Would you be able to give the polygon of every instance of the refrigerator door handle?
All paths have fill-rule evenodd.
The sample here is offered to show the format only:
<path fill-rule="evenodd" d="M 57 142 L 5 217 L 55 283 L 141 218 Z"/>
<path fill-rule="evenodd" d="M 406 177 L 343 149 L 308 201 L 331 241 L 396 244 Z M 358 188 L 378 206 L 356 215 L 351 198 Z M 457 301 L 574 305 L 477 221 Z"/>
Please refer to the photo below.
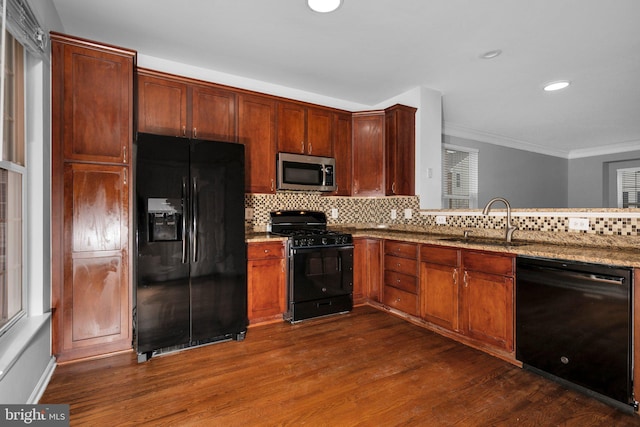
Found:
<path fill-rule="evenodd" d="M 198 262 L 198 247 L 197 243 L 198 227 L 198 196 L 197 179 L 193 176 L 192 187 L 192 216 L 191 214 L 192 222 L 192 262 Z"/>
<path fill-rule="evenodd" d="M 187 228 L 187 218 L 186 211 L 188 202 L 186 197 L 187 191 L 187 177 L 182 177 L 182 196 L 181 194 L 182 201 L 182 207 L 183 211 L 182 216 L 182 256 L 181 260 L 183 264 L 188 262 L 186 232 Z"/>

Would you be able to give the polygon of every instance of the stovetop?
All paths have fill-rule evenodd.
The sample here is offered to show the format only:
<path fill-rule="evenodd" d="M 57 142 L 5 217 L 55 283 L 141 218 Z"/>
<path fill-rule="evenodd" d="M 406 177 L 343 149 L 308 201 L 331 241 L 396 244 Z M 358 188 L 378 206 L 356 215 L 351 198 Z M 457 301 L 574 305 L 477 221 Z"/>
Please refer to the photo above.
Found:
<path fill-rule="evenodd" d="M 326 216 L 323 212 L 313 211 L 276 211 L 271 213 L 271 233 L 274 234 L 289 237 L 289 242 L 291 247 L 332 246 L 350 245 L 353 242 L 351 234 L 326 229 L 327 225 Z"/>

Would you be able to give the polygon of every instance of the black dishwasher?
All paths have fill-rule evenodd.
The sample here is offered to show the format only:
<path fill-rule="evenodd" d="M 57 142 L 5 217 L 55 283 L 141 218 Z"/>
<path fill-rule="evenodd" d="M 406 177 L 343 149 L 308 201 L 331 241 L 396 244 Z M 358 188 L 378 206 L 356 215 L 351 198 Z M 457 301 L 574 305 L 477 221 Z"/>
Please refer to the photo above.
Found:
<path fill-rule="evenodd" d="M 525 368 L 590 394 L 597 398 L 624 409 L 636 409 L 632 391 L 632 268 L 620 267 L 526 257 L 517 257 L 516 265 L 516 358 L 522 362 Z"/>

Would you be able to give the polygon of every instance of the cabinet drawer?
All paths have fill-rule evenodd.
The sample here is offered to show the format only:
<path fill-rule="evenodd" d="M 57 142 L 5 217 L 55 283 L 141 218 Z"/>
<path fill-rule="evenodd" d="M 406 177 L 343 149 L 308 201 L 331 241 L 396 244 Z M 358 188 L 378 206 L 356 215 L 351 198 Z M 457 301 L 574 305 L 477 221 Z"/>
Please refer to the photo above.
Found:
<path fill-rule="evenodd" d="M 405 291 L 389 286 L 384 286 L 384 304 L 390 307 L 394 308 L 411 315 L 418 316 L 419 312 L 418 305 L 418 299 L 417 295 Z"/>
<path fill-rule="evenodd" d="M 388 254 L 400 257 L 415 259 L 417 258 L 417 251 L 418 245 L 413 243 L 400 242 L 396 241 L 385 241 L 385 253 Z"/>
<path fill-rule="evenodd" d="M 459 266 L 458 256 L 459 250 L 454 248 L 442 247 L 423 245 L 420 250 L 420 260 L 427 263 L 444 265 L 456 267 Z"/>
<path fill-rule="evenodd" d="M 274 242 L 272 243 L 253 243 L 248 244 L 247 251 L 247 256 L 248 260 L 263 259 L 280 258 L 284 258 L 284 247 L 283 242 Z"/>
<path fill-rule="evenodd" d="M 477 271 L 489 274 L 494 274 L 508 276 L 513 276 L 514 272 L 514 256 L 509 256 L 484 252 L 464 251 L 462 253 L 463 266 L 465 270 Z"/>
<path fill-rule="evenodd" d="M 408 275 L 386 270 L 384 274 L 384 286 L 392 286 L 399 289 L 416 294 L 417 294 L 418 287 L 417 283 L 418 281 L 415 276 Z"/>
<path fill-rule="evenodd" d="M 385 270 L 389 270 L 394 271 L 405 274 L 415 276 L 417 275 L 417 260 L 404 258 L 388 255 L 386 255 L 384 259 L 385 266 Z"/>

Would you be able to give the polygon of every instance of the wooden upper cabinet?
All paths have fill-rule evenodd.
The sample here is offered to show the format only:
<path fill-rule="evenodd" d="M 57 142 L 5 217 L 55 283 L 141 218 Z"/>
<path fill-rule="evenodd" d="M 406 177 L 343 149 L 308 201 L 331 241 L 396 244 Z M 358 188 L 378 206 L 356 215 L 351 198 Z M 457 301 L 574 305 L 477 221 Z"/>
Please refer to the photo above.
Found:
<path fill-rule="evenodd" d="M 386 184 L 386 195 L 415 195 L 415 118 L 416 108 L 402 105 L 395 105 L 385 110 L 385 114 Z"/>
<path fill-rule="evenodd" d="M 353 189 L 353 196 L 385 196 L 384 153 L 384 143 L 385 115 L 384 111 L 353 113 L 352 130 L 353 134 L 352 139 Z"/>
<path fill-rule="evenodd" d="M 238 127 L 239 131 L 238 142 L 245 144 L 245 175 L 246 191 L 250 193 L 275 193 L 276 181 L 276 129 L 275 125 L 276 109 L 276 103 L 271 98 L 253 95 L 241 94 L 238 101 Z"/>
<path fill-rule="evenodd" d="M 333 113 L 333 151 L 336 162 L 335 177 L 337 186 L 337 190 L 334 194 L 340 196 L 350 196 L 352 193 L 352 145 L 351 141 L 352 135 L 352 118 L 350 113 Z"/>
<path fill-rule="evenodd" d="M 64 124 L 61 128 L 65 160 L 117 163 L 125 164 L 130 161 L 133 132 L 133 77 L 136 52 L 108 46 L 102 47 L 93 43 L 83 43 L 76 39 L 57 34 L 52 34 L 52 54 L 53 58 L 52 79 L 55 87 L 54 107 L 60 114 Z"/>
<path fill-rule="evenodd" d="M 330 157 L 334 155 L 332 147 L 332 140 L 333 128 L 332 115 L 331 111 L 322 109 L 309 107 L 307 110 L 307 153 L 311 155 Z"/>
<path fill-rule="evenodd" d="M 176 76 L 169 75 L 149 70 L 138 70 L 138 130 L 142 132 L 220 141 L 236 142 L 236 115 L 237 95 L 234 91 Z"/>
<path fill-rule="evenodd" d="M 279 152 L 283 152 L 312 155 L 329 157 L 333 156 L 332 137 L 332 114 L 330 110 L 304 106 L 304 105 L 292 102 L 280 101 L 278 105 L 277 123 L 278 131 L 277 143 Z"/>
<path fill-rule="evenodd" d="M 191 89 L 191 135 L 193 138 L 228 142 L 236 142 L 236 109 L 237 97 L 236 93 L 231 91 L 203 86 L 193 86 Z"/>
<path fill-rule="evenodd" d="M 278 102 L 277 117 L 278 124 L 277 135 L 277 139 L 278 151 L 291 153 L 306 154 L 307 149 L 305 137 L 306 115 L 306 111 L 305 107 L 298 104 L 285 102 Z"/>
<path fill-rule="evenodd" d="M 185 136 L 187 128 L 187 87 L 185 83 L 168 78 L 148 75 L 139 70 L 138 77 L 138 131 L 143 132 L 174 136 Z"/>

